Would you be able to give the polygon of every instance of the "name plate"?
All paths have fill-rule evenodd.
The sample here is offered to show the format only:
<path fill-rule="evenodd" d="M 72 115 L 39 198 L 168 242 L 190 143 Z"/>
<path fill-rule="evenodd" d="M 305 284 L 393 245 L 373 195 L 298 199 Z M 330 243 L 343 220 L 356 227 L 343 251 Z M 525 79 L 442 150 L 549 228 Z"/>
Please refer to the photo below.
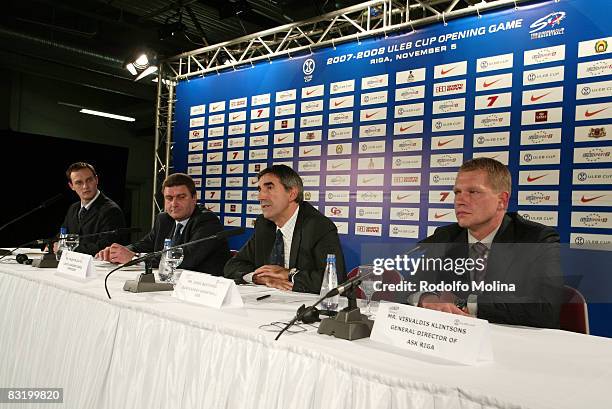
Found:
<path fill-rule="evenodd" d="M 241 297 L 234 281 L 232 280 L 203 273 L 186 270 L 183 270 L 173 292 L 173 296 L 181 300 L 195 303 L 215 308 L 228 307 L 243 307 L 243 301 Z"/>
<path fill-rule="evenodd" d="M 473 365 L 479 362 L 485 362 L 493 360 L 490 336 L 490 329 L 488 321 L 475 318 L 462 316 L 408 305 L 381 302 L 377 314 L 374 326 L 371 335 L 372 340 L 404 349 L 438 357 L 447 360 L 464 364 Z"/>
<path fill-rule="evenodd" d="M 57 273 L 67 275 L 81 279 L 94 277 L 93 258 L 91 255 L 71 251 L 63 250 L 57 269 Z"/>

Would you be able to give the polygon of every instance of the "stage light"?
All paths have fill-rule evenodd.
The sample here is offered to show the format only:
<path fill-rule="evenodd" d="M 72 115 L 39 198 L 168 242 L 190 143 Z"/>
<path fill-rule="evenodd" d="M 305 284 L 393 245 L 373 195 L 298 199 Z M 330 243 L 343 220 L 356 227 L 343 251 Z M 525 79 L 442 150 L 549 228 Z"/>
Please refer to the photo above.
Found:
<path fill-rule="evenodd" d="M 126 59 L 125 68 L 129 71 L 132 76 L 136 76 L 135 81 L 137 81 L 157 71 L 157 57 L 155 53 L 149 50 L 141 50 L 130 55 L 130 57 Z"/>

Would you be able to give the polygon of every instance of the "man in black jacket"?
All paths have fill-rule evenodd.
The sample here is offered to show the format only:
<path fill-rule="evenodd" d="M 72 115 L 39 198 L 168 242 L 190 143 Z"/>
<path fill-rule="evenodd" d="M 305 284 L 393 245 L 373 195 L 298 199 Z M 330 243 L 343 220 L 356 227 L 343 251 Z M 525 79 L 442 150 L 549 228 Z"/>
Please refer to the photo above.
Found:
<path fill-rule="evenodd" d="M 335 254 L 338 278 L 339 282 L 343 280 L 345 275 L 344 258 L 335 224 L 308 203 L 303 201 L 303 183 L 298 174 L 286 165 L 275 165 L 260 172 L 258 176 L 259 199 L 263 214 L 257 218 L 253 235 L 236 256 L 229 260 L 224 269 L 225 276 L 233 279 L 238 283 L 253 283 L 281 289 L 302 292 L 319 293 L 326 264 L 326 254 Z"/>
<path fill-rule="evenodd" d="M 470 315 L 496 323 L 539 327 L 558 328 L 563 281 L 560 263 L 559 244 L 560 238 L 554 228 L 526 220 L 517 214 L 506 212 L 511 190 L 511 176 L 506 166 L 497 161 L 487 158 L 477 158 L 464 163 L 459 170 L 454 188 L 455 197 L 454 206 L 458 222 L 437 228 L 433 236 L 425 240 L 430 243 L 440 243 L 429 248 L 428 259 L 437 257 L 453 260 L 479 260 L 470 271 L 453 270 L 420 271 L 417 275 L 418 279 L 430 282 L 450 284 L 454 282 L 465 284 L 462 288 L 450 291 L 413 293 L 409 299 L 409 303 L 432 309 L 463 315 Z"/>
<path fill-rule="evenodd" d="M 70 206 L 64 220 L 62 226 L 66 228 L 68 233 L 82 235 L 87 235 L 114 230 L 125 227 L 124 215 L 120 207 L 98 189 L 98 177 L 93 166 L 84 162 L 78 162 L 69 166 L 66 172 L 69 187 L 79 196 L 80 201 Z M 82 238 L 74 251 L 93 255 L 115 241 L 124 242 L 124 236 L 114 233 Z"/>
<path fill-rule="evenodd" d="M 165 238 L 171 238 L 174 245 L 188 242 L 213 235 L 223 230 L 221 223 L 215 214 L 205 209 L 200 209 L 197 205 L 197 198 L 194 180 L 190 176 L 180 173 L 176 173 L 167 177 L 163 184 L 162 191 L 164 196 L 165 210 L 157 216 L 153 229 L 141 240 L 126 247 L 115 243 L 96 254 L 97 258 L 115 263 L 124 263 L 130 260 L 140 252 L 149 252 L 162 250 Z M 216 239 L 195 244 L 184 248 L 184 258 L 179 267 L 183 269 L 197 271 L 219 276 L 223 274 L 223 267 L 230 256 L 228 242 L 224 239 Z"/>

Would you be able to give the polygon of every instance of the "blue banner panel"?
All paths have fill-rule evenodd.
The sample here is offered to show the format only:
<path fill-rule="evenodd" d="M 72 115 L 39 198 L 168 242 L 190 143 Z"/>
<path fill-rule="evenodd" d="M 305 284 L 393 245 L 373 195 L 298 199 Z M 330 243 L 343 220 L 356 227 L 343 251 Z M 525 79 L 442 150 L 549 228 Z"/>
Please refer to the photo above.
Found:
<path fill-rule="evenodd" d="M 407 249 L 441 225 L 456 221 L 453 209 L 453 184 L 458 167 L 470 157 L 490 156 L 508 165 L 514 178 L 509 209 L 535 221 L 557 227 L 563 242 L 586 248 L 596 244 L 612 244 L 612 52 L 611 5 L 609 0 L 565 0 L 544 2 L 461 19 L 397 35 L 352 42 L 298 56 L 180 82 L 177 88 L 174 158 L 176 171 L 185 171 L 197 179 L 201 201 L 218 214 L 225 226 L 250 226 L 260 212 L 255 177 L 258 171 L 273 163 L 285 163 L 298 171 L 305 181 L 305 198 L 338 225 L 348 267 L 372 260 L 360 258 L 368 244 L 387 244 L 394 254 L 399 244 Z M 232 242 L 234 249 L 245 243 L 243 239 Z"/>

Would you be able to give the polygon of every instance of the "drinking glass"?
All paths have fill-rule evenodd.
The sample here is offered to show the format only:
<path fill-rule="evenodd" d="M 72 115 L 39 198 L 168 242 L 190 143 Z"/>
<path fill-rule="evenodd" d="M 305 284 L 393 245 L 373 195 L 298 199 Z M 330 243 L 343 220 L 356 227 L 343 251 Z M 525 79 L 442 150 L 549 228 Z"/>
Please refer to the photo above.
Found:
<path fill-rule="evenodd" d="M 373 266 L 370 265 L 366 266 L 359 266 L 359 275 L 364 277 L 361 282 L 359 286 L 364 293 L 366 297 L 366 314 L 364 315 L 370 316 L 372 315 L 371 308 L 371 300 L 373 295 L 376 291 L 374 287 L 374 283 L 378 281 L 378 277 L 373 274 Z"/>
<path fill-rule="evenodd" d="M 72 251 L 79 245 L 79 238 L 78 234 L 67 234 L 65 238 L 65 239 L 64 243 L 67 250 Z"/>
<path fill-rule="evenodd" d="M 176 268 L 182 263 L 184 256 L 183 248 L 179 247 L 180 248 L 175 248 L 170 250 L 166 252 L 166 263 L 169 268 L 170 266 L 170 271 L 168 275 L 169 277 L 168 281 L 175 285 L 176 281 L 174 273 Z"/>

